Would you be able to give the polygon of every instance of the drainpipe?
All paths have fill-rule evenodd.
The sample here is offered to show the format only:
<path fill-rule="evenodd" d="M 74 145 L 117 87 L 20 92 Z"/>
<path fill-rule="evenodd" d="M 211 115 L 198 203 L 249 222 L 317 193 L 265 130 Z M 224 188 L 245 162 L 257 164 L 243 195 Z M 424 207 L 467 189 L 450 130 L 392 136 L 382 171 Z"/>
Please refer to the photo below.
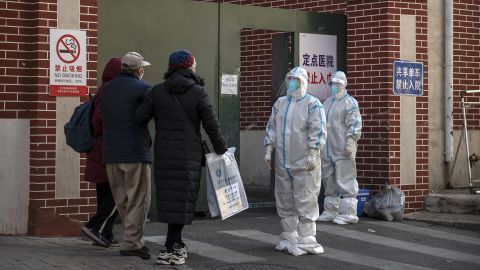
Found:
<path fill-rule="evenodd" d="M 445 27 L 444 34 L 444 48 L 445 62 L 444 66 L 445 108 L 445 163 L 450 164 L 453 160 L 453 0 L 444 0 L 444 17 L 445 22 L 444 27 Z M 451 182 L 451 179 L 447 179 L 447 182 Z M 449 173 L 447 177 L 449 178 Z"/>

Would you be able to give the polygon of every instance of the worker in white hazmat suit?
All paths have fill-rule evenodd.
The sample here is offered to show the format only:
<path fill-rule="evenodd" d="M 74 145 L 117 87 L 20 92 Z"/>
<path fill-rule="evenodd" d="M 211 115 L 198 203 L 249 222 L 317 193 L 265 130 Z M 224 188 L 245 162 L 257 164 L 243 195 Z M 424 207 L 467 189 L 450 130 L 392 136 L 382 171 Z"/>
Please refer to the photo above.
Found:
<path fill-rule="evenodd" d="M 329 84 L 332 95 L 325 100 L 324 105 L 326 113 L 328 138 L 326 145 L 321 154 L 322 164 L 322 182 L 325 188 L 324 210 L 317 221 L 332 221 L 337 224 L 358 223 L 358 218 L 356 214 L 358 187 L 355 158 L 357 147 L 357 142 L 361 136 L 362 122 L 360 113 L 358 103 L 353 97 L 348 94 L 346 89 L 347 83 L 347 79 L 344 72 L 338 71 L 333 74 Z"/>
<path fill-rule="evenodd" d="M 321 103 L 317 98 L 306 93 L 308 82 L 308 75 L 305 69 L 298 67 L 291 70 L 286 76 L 284 84 L 287 89 L 287 96 L 280 97 L 274 104 L 270 118 L 266 128 L 266 136 L 264 142 L 266 148 L 265 161 L 270 168 L 271 164 L 271 155 L 274 150 L 275 157 L 275 193 L 277 210 L 281 220 L 282 231 L 279 244 L 275 248 L 279 250 L 287 250 L 294 255 L 315 254 L 324 253 L 323 247 L 316 240 L 316 226 L 315 222 L 319 215 L 318 198 L 321 185 L 321 160 L 319 154 L 325 143 L 327 137 L 325 119 L 325 112 Z"/>

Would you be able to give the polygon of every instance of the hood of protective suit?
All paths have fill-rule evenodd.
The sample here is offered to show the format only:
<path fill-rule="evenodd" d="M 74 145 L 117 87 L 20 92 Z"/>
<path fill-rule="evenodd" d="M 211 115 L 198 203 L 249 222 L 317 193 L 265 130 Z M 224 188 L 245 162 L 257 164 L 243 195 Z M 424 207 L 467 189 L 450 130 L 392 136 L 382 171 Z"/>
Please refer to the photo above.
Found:
<path fill-rule="evenodd" d="M 336 97 L 337 98 L 342 97 L 344 92 L 345 92 L 347 84 L 347 79 L 345 73 L 341 71 L 336 71 L 338 72 L 335 72 L 330 80 L 329 85 L 332 95 Z M 337 83 L 335 84 L 332 83 Z"/>
<path fill-rule="evenodd" d="M 290 77 L 298 78 L 301 82 L 299 88 L 291 93 L 287 93 L 288 97 L 300 98 L 306 95 L 306 91 L 308 86 L 308 75 L 307 71 L 303 68 L 300 67 L 296 67 L 289 72 L 288 72 L 286 76 L 285 77 L 285 85 L 288 85 L 289 76 Z"/>
<path fill-rule="evenodd" d="M 331 79 L 332 82 L 336 82 L 340 84 L 344 87 L 348 86 L 347 85 L 347 79 L 345 73 L 342 71 L 338 71 L 334 73 Z"/>

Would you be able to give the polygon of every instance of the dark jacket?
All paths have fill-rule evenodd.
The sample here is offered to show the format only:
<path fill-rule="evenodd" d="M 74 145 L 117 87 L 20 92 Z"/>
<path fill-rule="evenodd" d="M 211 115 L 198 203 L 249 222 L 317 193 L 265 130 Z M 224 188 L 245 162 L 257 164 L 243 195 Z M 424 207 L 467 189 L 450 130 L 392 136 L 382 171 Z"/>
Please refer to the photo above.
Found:
<path fill-rule="evenodd" d="M 120 58 L 112 58 L 106 65 L 102 74 L 102 84 L 96 94 L 96 97 L 93 106 L 92 120 L 93 130 L 93 135 L 96 140 L 96 142 L 91 151 L 86 154 L 86 164 L 84 176 L 85 181 L 96 183 L 108 183 L 108 178 L 105 166 L 102 162 L 103 127 L 100 110 L 100 98 L 99 98 L 103 85 L 112 80 L 120 74 L 121 68 L 121 62 Z"/>
<path fill-rule="evenodd" d="M 119 76 L 104 86 L 100 95 L 101 102 L 100 106 L 103 122 L 103 133 L 104 137 L 102 163 L 124 163 L 153 162 L 150 151 L 151 139 L 149 133 L 147 124 L 139 124 L 135 122 L 135 112 L 142 102 L 144 97 L 151 87 L 149 84 L 139 79 L 133 75 L 121 73 Z"/>
<path fill-rule="evenodd" d="M 181 224 L 190 224 L 194 216 L 194 211 L 199 189 L 202 167 L 202 151 L 200 135 L 200 123 L 208 135 L 217 154 L 223 154 L 227 149 L 218 121 L 211 105 L 206 91 L 201 81 L 191 70 L 185 69 L 167 72 L 165 82 L 154 86 L 152 90 L 137 111 L 136 119 L 140 123 L 145 124 L 154 116 L 156 130 L 154 150 L 155 159 L 154 166 L 154 174 L 156 190 L 158 217 L 161 222 Z M 175 100 L 173 94 L 177 97 L 181 105 Z"/>

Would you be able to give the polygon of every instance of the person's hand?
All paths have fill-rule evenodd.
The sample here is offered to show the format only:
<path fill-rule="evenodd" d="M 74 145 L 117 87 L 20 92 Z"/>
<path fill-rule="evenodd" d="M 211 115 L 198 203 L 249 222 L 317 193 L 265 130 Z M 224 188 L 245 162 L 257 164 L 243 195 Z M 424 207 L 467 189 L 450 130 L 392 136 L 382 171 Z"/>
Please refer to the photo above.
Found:
<path fill-rule="evenodd" d="M 356 149 L 355 148 L 355 143 L 353 139 L 354 138 L 348 137 L 346 142 L 345 149 L 345 154 L 348 158 L 352 157 L 353 153 Z"/>
<path fill-rule="evenodd" d="M 271 155 L 273 150 L 273 146 L 270 144 L 266 146 L 266 148 L 264 160 L 266 164 L 266 165 L 270 170 L 271 168 Z"/>
<path fill-rule="evenodd" d="M 319 150 L 315 148 L 311 148 L 307 157 L 306 166 L 307 171 L 311 171 L 315 169 L 316 167 L 316 160 Z"/>

